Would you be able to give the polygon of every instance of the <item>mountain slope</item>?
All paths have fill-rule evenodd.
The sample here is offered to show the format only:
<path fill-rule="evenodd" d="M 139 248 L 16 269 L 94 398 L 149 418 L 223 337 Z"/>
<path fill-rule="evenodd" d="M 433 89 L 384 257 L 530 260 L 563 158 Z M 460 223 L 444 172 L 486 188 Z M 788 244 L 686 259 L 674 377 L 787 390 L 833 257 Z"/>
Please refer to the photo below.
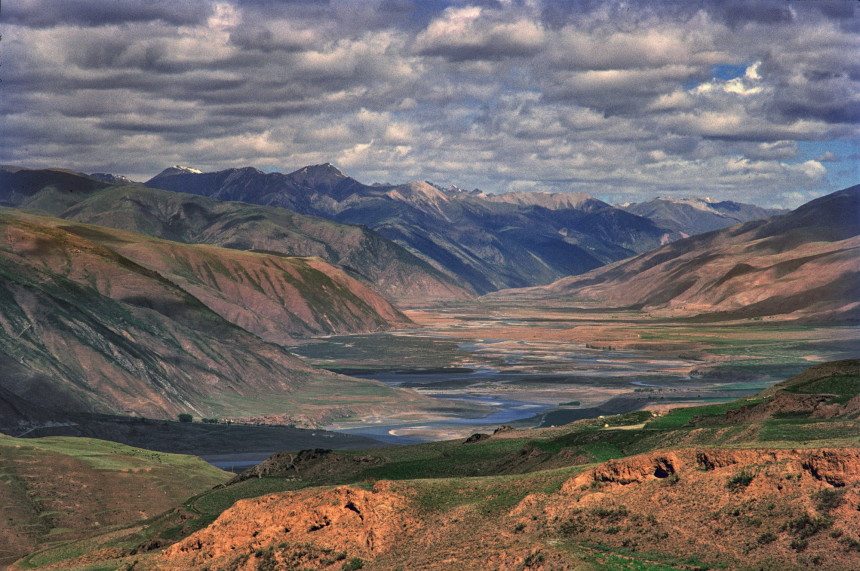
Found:
<path fill-rule="evenodd" d="M 0 521 L 0 566 L 4 566 L 39 547 L 97 534 L 107 526 L 132 525 L 174 507 L 190 496 L 201 493 L 225 481 L 230 476 L 196 457 L 160 453 L 92 439 L 58 437 L 23 440 L 0 435 L 0 467 L 5 481 L 0 494 L 5 516 Z"/>
<path fill-rule="evenodd" d="M 685 199 L 658 198 L 647 202 L 629 204 L 621 207 L 625 211 L 650 219 L 660 226 L 679 233 L 685 237 L 730 227 L 739 223 L 765 219 L 777 215 L 786 214 L 785 210 L 763 208 L 753 205 L 727 201 L 715 201 L 695 198 Z"/>
<path fill-rule="evenodd" d="M 545 287 L 499 293 L 499 297 L 532 297 L 544 299 L 570 298 L 595 301 L 605 306 L 635 307 L 668 312 L 674 315 L 707 314 L 721 318 L 779 316 L 787 318 L 854 318 L 860 315 L 860 207 L 860 189 L 859 185 L 814 200 L 788 214 L 678 241 L 653 251 L 581 276 L 565 278 Z"/>
<path fill-rule="evenodd" d="M 372 284 L 374 288 L 393 300 L 436 299 L 463 299 L 470 295 L 452 279 L 402 248 L 367 229 L 298 214 L 282 209 L 211 200 L 203 197 L 167 192 L 138 185 L 109 185 L 84 175 L 62 171 L 18 169 L 14 172 L 0 172 L 0 202 L 25 209 L 69 219 L 143 233 L 166 239 L 190 243 L 204 243 L 236 249 L 270 252 L 294 256 L 317 256 L 341 267 Z M 54 181 L 61 177 L 62 187 Z"/>
<path fill-rule="evenodd" d="M 319 259 L 289 257 L 166 241 L 138 234 L 80 224 L 70 224 L 60 219 L 32 216 L 6 211 L 0 220 L 12 226 L 27 226 L 51 236 L 55 233 L 65 248 L 42 249 L 30 262 L 57 271 L 62 267 L 66 277 L 87 282 L 109 297 L 127 300 L 149 307 L 158 307 L 159 300 L 147 298 L 148 292 L 142 288 L 135 289 L 136 272 L 126 272 L 113 276 L 111 263 L 124 269 L 130 266 L 186 293 L 226 320 L 272 342 L 288 345 L 296 338 L 317 335 L 369 332 L 408 324 L 409 320 L 378 294 L 341 270 Z M 80 253 L 68 252 L 69 243 L 79 252 L 85 247 L 101 255 L 99 267 L 84 261 Z M 101 269 L 107 276 L 96 274 Z"/>
<path fill-rule="evenodd" d="M 356 280 L 320 260 L 291 258 L 166 242 L 143 236 L 0 209 L 0 366 L 2 387 L 23 401 L 38 404 L 43 408 L 168 417 L 187 410 L 201 416 L 238 417 L 275 414 L 308 420 L 352 414 L 376 406 L 392 406 L 394 400 L 406 407 L 416 397 L 373 383 L 316 371 L 278 345 L 266 342 L 246 329 L 283 343 L 293 334 L 386 327 L 404 322 L 402 315 Z M 324 403 L 315 399 L 318 392 L 331 395 Z M 9 397 L 10 406 L 22 407 Z"/>
<path fill-rule="evenodd" d="M 400 244 L 475 292 L 484 293 L 507 287 L 517 287 L 549 282 L 561 276 L 583 272 L 658 245 L 667 232 L 650 221 L 585 196 L 549 194 L 530 196 L 524 194 L 490 195 L 442 189 L 421 181 L 398 185 L 367 185 L 347 176 L 330 164 L 308 166 L 291 173 L 264 173 L 252 168 L 232 169 L 211 173 L 198 173 L 178 168 L 167 169 L 147 182 L 147 186 L 229 200 L 285 207 L 301 213 L 325 217 L 340 222 L 363 225 Z"/>
<path fill-rule="evenodd" d="M 44 169 L 34 170 L 8 166 L 0 167 L 0 206 L 19 206 L 26 203 L 34 209 L 50 214 L 55 214 L 76 203 L 93 192 L 110 187 L 110 183 L 77 173 L 60 169 Z"/>

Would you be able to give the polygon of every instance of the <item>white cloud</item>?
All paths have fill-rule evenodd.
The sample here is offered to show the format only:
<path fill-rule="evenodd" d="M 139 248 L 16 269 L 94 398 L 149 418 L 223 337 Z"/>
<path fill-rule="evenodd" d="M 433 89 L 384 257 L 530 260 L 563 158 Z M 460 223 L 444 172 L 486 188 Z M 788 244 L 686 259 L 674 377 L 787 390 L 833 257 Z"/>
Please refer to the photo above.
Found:
<path fill-rule="evenodd" d="M 343 151 L 338 158 L 338 164 L 341 164 L 347 167 L 353 166 L 361 162 L 366 160 L 368 154 L 374 142 L 372 139 L 369 143 L 359 143 L 354 145 L 350 148 Z"/>
<path fill-rule="evenodd" d="M 812 179 L 817 179 L 821 178 L 826 174 L 827 170 L 823 164 L 816 160 L 808 160 L 796 166 L 792 165 L 787 168 L 796 168 L 806 176 Z"/>
<path fill-rule="evenodd" d="M 239 12 L 236 7 L 231 4 L 222 2 L 217 2 L 214 6 L 213 14 L 209 18 L 207 23 L 210 28 L 221 31 L 233 29 L 238 26 L 241 20 Z"/>
<path fill-rule="evenodd" d="M 522 56 L 534 53 L 543 45 L 545 34 L 543 27 L 539 23 L 527 18 L 505 19 L 499 14 L 480 7 L 468 6 L 459 8 L 447 8 L 440 17 L 435 19 L 416 37 L 415 46 L 418 53 L 445 57 L 454 60 L 475 60 Z"/>

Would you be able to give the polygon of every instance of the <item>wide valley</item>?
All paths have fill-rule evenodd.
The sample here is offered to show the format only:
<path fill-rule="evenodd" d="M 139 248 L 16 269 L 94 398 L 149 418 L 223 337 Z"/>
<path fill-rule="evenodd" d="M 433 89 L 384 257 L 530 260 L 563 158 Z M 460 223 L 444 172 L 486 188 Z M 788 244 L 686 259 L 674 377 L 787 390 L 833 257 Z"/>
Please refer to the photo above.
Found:
<path fill-rule="evenodd" d="M 509 424 L 518 428 L 557 425 L 581 419 L 645 409 L 659 413 L 670 408 L 722 402 L 752 395 L 814 363 L 848 358 L 860 335 L 858 328 L 801 325 L 776 321 L 744 321 L 712 323 L 662 318 L 636 311 L 607 311 L 578 306 L 514 306 L 482 301 L 406 311 L 417 326 L 392 332 L 319 338 L 295 347 L 293 351 L 317 366 L 356 377 L 376 380 L 393 387 L 405 388 L 461 406 L 441 406 L 431 414 L 388 414 L 384 411 L 332 423 L 324 428 L 378 439 L 388 443 L 407 443 L 463 437 Z"/>

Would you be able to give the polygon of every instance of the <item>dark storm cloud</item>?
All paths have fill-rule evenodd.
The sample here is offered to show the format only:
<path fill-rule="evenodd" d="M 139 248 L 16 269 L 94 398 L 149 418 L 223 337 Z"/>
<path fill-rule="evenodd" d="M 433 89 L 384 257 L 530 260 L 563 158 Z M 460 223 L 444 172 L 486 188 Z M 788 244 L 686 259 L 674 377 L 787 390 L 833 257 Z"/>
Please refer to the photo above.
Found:
<path fill-rule="evenodd" d="M 52 2 L 32 0 L 3 5 L 3 140 L 0 162 L 118 172 L 145 178 L 169 164 L 188 163 L 202 169 L 281 165 L 285 171 L 310 163 L 330 161 L 365 181 L 427 179 L 490 190 L 584 190 L 609 197 L 635 199 L 676 190 L 777 203 L 840 183 L 832 173 L 846 172 L 847 153 L 804 155 L 797 142 L 857 138 L 860 109 L 856 2 L 717 2 L 513 1 L 341 0 L 319 1 L 221 0 L 135 2 L 118 0 Z"/>
<path fill-rule="evenodd" d="M 750 2 L 742 0 L 731 0 L 720 3 L 719 9 L 715 10 L 732 28 L 752 22 L 762 24 L 775 25 L 793 22 L 794 14 L 788 2 L 780 1 L 770 1 L 764 0 L 756 2 Z"/>
<path fill-rule="evenodd" d="M 99 26 L 112 24 L 160 21 L 175 25 L 190 25 L 204 23 L 211 13 L 211 3 L 206 0 L 114 0 L 99 2 L 88 0 L 17 0 L 13 2 L 4 2 L 2 9 L 2 18 L 5 23 L 33 27 L 43 27 L 77 25 L 84 26 Z"/>

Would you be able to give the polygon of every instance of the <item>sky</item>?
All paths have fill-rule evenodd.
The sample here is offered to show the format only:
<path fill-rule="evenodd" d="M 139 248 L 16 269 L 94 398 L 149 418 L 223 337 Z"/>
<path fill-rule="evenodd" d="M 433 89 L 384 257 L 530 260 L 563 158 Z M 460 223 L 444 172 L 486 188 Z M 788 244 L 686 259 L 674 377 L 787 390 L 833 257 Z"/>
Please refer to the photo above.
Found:
<path fill-rule="evenodd" d="M 121 174 L 143 181 L 170 165 L 181 164 L 206 171 L 245 166 L 284 172 L 328 161 L 364 183 L 419 180 L 492 191 L 584 191 L 611 202 L 643 201 L 656 196 L 708 196 L 792 208 L 817 196 L 860 182 L 860 9 L 857 1 L 697 1 L 627 2 L 368 0 L 294 1 L 256 0 L 16 0 L 3 3 L 0 19 L 0 163 Z"/>

